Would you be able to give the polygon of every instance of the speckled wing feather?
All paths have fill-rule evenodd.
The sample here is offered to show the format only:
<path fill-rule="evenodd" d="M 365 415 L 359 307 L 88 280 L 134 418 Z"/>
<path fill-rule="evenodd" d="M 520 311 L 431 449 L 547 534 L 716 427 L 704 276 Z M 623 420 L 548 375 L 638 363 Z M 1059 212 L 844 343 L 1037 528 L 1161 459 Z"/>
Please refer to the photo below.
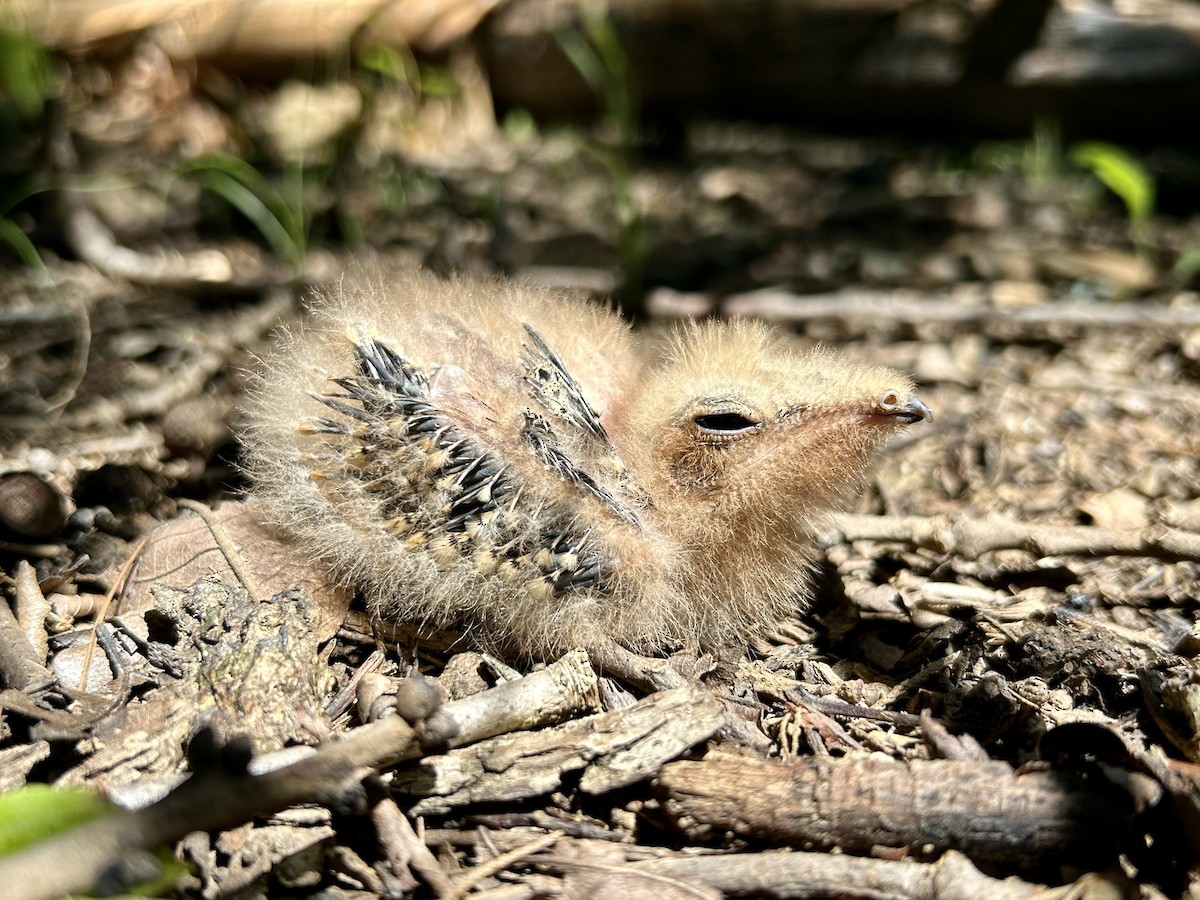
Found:
<path fill-rule="evenodd" d="M 533 344 L 524 348 L 523 360 L 526 370 L 525 380 L 534 398 L 549 413 L 567 425 L 595 438 L 606 452 L 615 454 L 599 414 L 588 401 L 579 385 L 541 335 L 527 323 L 521 323 Z"/>
<path fill-rule="evenodd" d="M 641 524 L 632 507 L 598 482 L 595 477 L 577 463 L 564 450 L 548 419 L 530 410 L 526 410 L 522 433 L 531 451 L 545 464 L 547 468 L 602 502 L 619 518 L 630 525 L 640 528 Z"/>
<path fill-rule="evenodd" d="M 522 435 L 531 450 L 550 469 L 602 502 L 624 523 L 640 528 L 641 523 L 635 509 L 649 506 L 648 496 L 631 479 L 601 420 L 600 413 L 591 405 L 579 384 L 539 332 L 524 322 L 523 327 L 533 343 L 523 347 L 524 379 L 535 402 L 569 432 L 582 438 L 589 452 L 576 459 L 565 450 L 552 422 L 531 410 L 526 411 Z M 615 491 L 602 486 L 595 475 L 600 472 L 613 476 Z"/>
<path fill-rule="evenodd" d="M 548 596 L 568 590 L 601 589 L 608 566 L 595 542 L 572 521 L 557 522 L 523 507 L 527 499 L 518 478 L 504 462 L 437 407 L 430 393 L 430 380 L 389 347 L 358 329 L 353 337 L 358 374 L 334 379 L 341 391 L 313 396 L 348 421 L 317 418 L 309 430 L 354 437 L 353 459 L 343 456 L 340 476 L 355 479 L 380 496 L 387 529 L 411 551 L 429 553 L 442 565 L 468 558 L 481 575 L 524 584 L 529 591 Z M 583 473 L 571 473 L 582 488 L 602 497 L 604 490 Z M 529 521 L 539 521 L 542 526 L 530 532 Z"/>

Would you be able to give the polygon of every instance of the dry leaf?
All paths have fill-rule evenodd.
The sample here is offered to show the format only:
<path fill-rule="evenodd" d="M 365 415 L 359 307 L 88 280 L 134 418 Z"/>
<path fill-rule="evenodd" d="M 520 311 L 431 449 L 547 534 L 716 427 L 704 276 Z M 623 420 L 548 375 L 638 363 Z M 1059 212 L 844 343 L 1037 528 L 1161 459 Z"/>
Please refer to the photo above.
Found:
<path fill-rule="evenodd" d="M 318 616 L 316 632 L 322 641 L 334 636 L 344 620 L 353 592 L 337 584 L 328 568 L 297 553 L 295 548 L 261 523 L 253 500 L 226 503 L 202 515 L 189 511 L 155 529 L 136 563 L 120 601 L 121 613 L 144 611 L 154 606 L 149 589 L 156 583 L 185 588 L 200 578 L 215 573 L 224 581 L 241 583 L 253 597 L 267 597 L 296 586 L 311 598 Z"/>

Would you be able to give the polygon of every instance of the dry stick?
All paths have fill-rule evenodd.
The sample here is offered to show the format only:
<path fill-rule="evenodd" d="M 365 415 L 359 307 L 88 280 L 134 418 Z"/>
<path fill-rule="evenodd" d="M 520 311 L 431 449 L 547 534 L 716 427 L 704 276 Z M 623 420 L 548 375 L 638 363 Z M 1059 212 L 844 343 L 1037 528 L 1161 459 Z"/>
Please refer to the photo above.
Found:
<path fill-rule="evenodd" d="M 53 168 L 60 181 L 57 197 L 61 208 L 64 238 L 79 257 L 106 275 L 140 284 L 184 287 L 219 284 L 235 287 L 263 287 L 288 281 L 288 274 L 281 266 L 265 261 L 247 275 L 248 265 L 236 266 L 227 254 L 211 249 L 196 252 L 164 251 L 144 253 L 119 244 L 111 230 L 86 204 L 82 193 L 70 181 L 79 170 L 79 160 L 63 114 L 51 115 L 47 151 Z"/>
<path fill-rule="evenodd" d="M 644 657 L 634 653 L 610 640 L 604 640 L 589 648 L 589 656 L 593 666 L 604 675 L 616 675 L 627 682 L 654 692 L 668 690 L 684 686 L 688 681 L 665 659 Z"/>
<path fill-rule="evenodd" d="M 452 893 L 448 895 L 447 900 L 460 900 L 479 882 L 503 871 L 514 863 L 551 846 L 562 838 L 561 833 L 550 833 L 539 837 L 470 869 L 456 881 Z"/>
<path fill-rule="evenodd" d="M 41 3 L 20 9 L 29 11 L 28 24 L 41 45 L 71 52 L 84 52 L 115 41 L 122 47 L 134 36 L 149 32 L 172 35 L 172 47 L 187 48 L 188 59 L 279 60 L 297 58 L 334 58 L 367 29 L 384 46 L 418 47 L 425 52 L 443 52 L 471 35 L 486 15 L 500 5 L 500 0 L 474 0 L 442 6 L 443 15 L 405 13 L 381 16 L 380 0 L 341 0 L 335 3 L 295 4 L 294 0 L 260 0 L 254 3 L 212 3 L 206 0 L 112 4 L 106 0 L 87 0 L 83 2 Z"/>
<path fill-rule="evenodd" d="M 442 756 L 425 759 L 422 766 L 393 774 L 392 793 L 417 797 L 409 812 L 420 815 L 442 814 L 462 805 L 509 801 L 562 788 L 565 782 L 575 784 L 580 792 L 596 795 L 623 788 L 654 775 L 668 762 L 715 734 L 725 722 L 724 706 L 703 686 L 694 681 L 682 688 L 656 693 L 626 708 L 532 732 L 503 735 Z M 576 782 L 575 772 L 583 772 Z M 505 760 L 499 768 L 496 759 Z"/>
<path fill-rule="evenodd" d="M 109 609 L 115 597 L 123 591 L 134 565 L 149 542 L 151 536 L 147 534 L 139 539 L 122 565 L 104 598 L 104 602 L 97 614 L 93 623 L 92 632 L 87 645 L 84 657 L 78 690 L 86 691 L 94 653 L 97 641 L 97 630 L 102 622 L 106 620 Z"/>
<path fill-rule="evenodd" d="M 1044 895 L 1045 888 L 1013 878 L 999 880 L 983 874 L 963 855 L 950 850 L 934 863 L 882 860 L 810 852 L 760 853 L 638 861 L 627 866 L 631 871 L 664 874 L 714 887 L 726 894 L 747 894 L 799 900 L 837 896 L 887 897 L 896 900 L 977 900 L 983 896 L 992 900 L 1029 900 Z"/>
<path fill-rule="evenodd" d="M 230 367 L 230 359 L 238 349 L 251 343 L 286 317 L 294 308 L 293 295 L 284 288 L 269 291 L 264 301 L 249 307 L 226 322 L 217 334 L 194 329 L 188 336 L 188 344 L 200 345 L 195 357 L 183 363 L 170 373 L 170 377 L 161 379 L 149 387 L 125 390 L 111 398 L 127 420 L 152 417 L 164 414 L 182 401 L 203 394 L 205 386 L 214 376 Z M 63 424 L 78 429 L 93 427 L 107 413 L 93 405 L 88 405 L 63 417 Z"/>
<path fill-rule="evenodd" d="M 628 864 L 601 864 L 568 857 L 559 857 L 544 853 L 538 860 L 539 868 L 549 870 L 557 869 L 568 873 L 564 883 L 564 897 L 628 896 L 649 897 L 662 894 L 675 900 L 692 897 L 702 900 L 720 900 L 722 893 L 712 886 L 670 874 L 637 870 Z M 601 893 L 596 890 L 597 883 L 607 891 Z M 631 885 L 630 876 L 634 879 Z"/>
<path fill-rule="evenodd" d="M 903 542 L 928 548 L 940 553 L 976 558 L 987 552 L 1006 549 L 1022 549 L 1043 557 L 1072 555 L 1083 556 L 1141 556 L 1169 561 L 1200 560 L 1200 534 L 1154 525 L 1138 530 L 1113 530 L 1087 526 L 1058 526 L 1034 525 L 999 516 L 988 516 L 976 519 L 959 516 L 913 517 L 841 515 L 832 520 L 835 530 L 823 539 L 831 543 L 865 540 Z"/>
<path fill-rule="evenodd" d="M 31 689 L 55 683 L 56 677 L 40 663 L 36 651 L 22 630 L 18 621 L 7 603 L 0 598 L 0 685 L 22 690 Z M 23 578 L 23 566 L 32 569 L 27 562 L 23 561 L 18 568 L 17 579 Z"/>
<path fill-rule="evenodd" d="M 230 359 L 238 349 L 251 344 L 289 315 L 295 306 L 293 293 L 285 288 L 275 288 L 267 292 L 263 301 L 250 306 L 220 324 L 220 328 L 197 330 L 189 336 L 188 344 L 198 344 L 201 348 L 196 357 L 182 365 L 167 378 L 150 387 L 122 392 L 116 399 L 127 418 L 134 419 L 165 414 L 183 400 L 203 394 L 205 385 L 216 375 L 230 367 Z"/>
<path fill-rule="evenodd" d="M 261 775 L 231 775 L 217 771 L 194 776 L 162 800 L 142 810 L 116 813 L 0 859 L 0 885 L 5 885 L 5 900 L 39 900 L 89 891 L 100 877 L 137 851 L 171 844 L 195 830 L 214 831 L 236 826 L 252 818 L 302 803 L 331 803 L 342 799 L 362 772 L 422 756 L 417 734 L 405 720 L 395 716 L 353 730 L 342 740 L 326 744 L 306 759 Z M 542 670 L 476 695 L 446 704 L 441 710 L 459 730 L 450 744 L 459 746 L 509 731 L 552 724 L 581 711 L 593 711 L 598 707 L 597 677 L 581 651 L 575 651 Z"/>
<path fill-rule="evenodd" d="M 42 587 L 37 581 L 37 573 L 27 559 L 22 559 L 17 565 L 17 574 L 13 576 L 13 612 L 17 614 L 17 620 L 23 633 L 34 650 L 35 658 L 43 667 L 50 653 L 50 643 L 46 628 L 46 621 L 50 616 L 50 602 L 42 592 Z"/>
<path fill-rule="evenodd" d="M 27 560 L 22 559 L 18 562 L 14 578 L 14 611 L 21 628 L 34 650 L 36 659 L 43 667 L 49 655 L 48 635 L 46 623 L 51 611 L 50 604 L 42 592 L 35 569 Z"/>
<path fill-rule="evenodd" d="M 966 303 L 950 297 L 929 297 L 910 291 L 875 291 L 852 288 L 833 293 L 801 295 L 770 289 L 729 296 L 721 307 L 726 314 L 759 317 L 780 321 L 869 319 L 872 323 L 885 325 L 934 323 L 976 327 L 1011 325 L 1042 328 L 1053 326 L 1120 328 L 1136 327 L 1174 329 L 1200 326 L 1200 307 L 1139 304 L 1098 304 L 1079 302 L 1046 303 L 1028 307 L 1002 308 L 980 303 Z"/>
<path fill-rule="evenodd" d="M 696 761 L 676 761 L 661 767 L 656 784 L 662 809 L 690 839 L 703 839 L 729 832 L 775 845 L 840 850 L 862 856 L 877 847 L 902 848 L 925 856 L 956 849 L 983 863 L 1008 864 L 1016 847 L 1020 848 L 1022 865 L 1106 863 L 1113 859 L 1139 808 L 1154 804 L 1162 789 L 1148 776 L 1125 771 L 1125 787 L 1085 780 L 1082 776 L 1050 770 L 1017 774 L 1006 762 L 966 760 L 899 760 L 862 754 L 840 757 L 808 757 L 787 763 L 723 753 Z"/>
<path fill-rule="evenodd" d="M 440 900 L 451 896 L 455 889 L 450 879 L 424 841 L 417 835 L 408 819 L 390 797 L 386 797 L 375 805 L 372 811 L 372 819 L 381 843 L 390 859 L 398 855 L 401 850 L 407 855 L 409 868 L 418 874 Z"/>

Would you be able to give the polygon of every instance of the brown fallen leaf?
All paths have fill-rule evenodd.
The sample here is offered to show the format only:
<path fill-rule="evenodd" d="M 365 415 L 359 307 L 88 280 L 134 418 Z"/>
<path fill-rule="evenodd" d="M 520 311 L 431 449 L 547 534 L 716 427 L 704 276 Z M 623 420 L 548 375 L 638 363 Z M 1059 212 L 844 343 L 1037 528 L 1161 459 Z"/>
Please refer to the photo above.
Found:
<path fill-rule="evenodd" d="M 121 613 L 142 612 L 154 606 L 150 590 L 155 583 L 185 588 L 200 578 L 215 572 L 222 580 L 239 583 L 255 598 L 267 597 L 297 586 L 312 599 L 318 618 L 316 632 L 321 642 L 333 636 L 343 624 L 353 592 L 338 583 L 328 570 L 297 553 L 294 547 L 261 523 L 254 500 L 227 502 L 214 509 L 192 504 L 180 517 L 162 524 L 152 532 L 131 573 L 120 599 Z"/>

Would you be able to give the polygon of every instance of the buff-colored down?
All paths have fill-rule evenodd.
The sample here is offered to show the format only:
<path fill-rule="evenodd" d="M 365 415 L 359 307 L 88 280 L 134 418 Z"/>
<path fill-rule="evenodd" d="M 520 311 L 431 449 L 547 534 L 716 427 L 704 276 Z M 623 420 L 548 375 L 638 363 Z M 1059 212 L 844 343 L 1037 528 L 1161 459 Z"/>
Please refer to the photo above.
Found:
<path fill-rule="evenodd" d="M 540 658 L 609 638 L 637 651 L 720 646 L 770 625 L 803 603 L 812 538 L 827 516 L 858 489 L 873 453 L 902 426 L 930 416 L 904 376 L 825 353 L 799 353 L 784 336 L 753 323 L 687 325 L 665 340 L 646 340 L 605 309 L 511 282 L 441 281 L 427 274 L 409 273 L 382 280 L 347 281 L 314 300 L 308 325 L 283 336 L 252 393 L 252 427 L 245 436 L 247 467 L 268 518 L 292 537 L 299 552 L 326 562 L 340 578 L 364 591 L 374 614 L 388 620 L 464 626 L 471 641 Z"/>

